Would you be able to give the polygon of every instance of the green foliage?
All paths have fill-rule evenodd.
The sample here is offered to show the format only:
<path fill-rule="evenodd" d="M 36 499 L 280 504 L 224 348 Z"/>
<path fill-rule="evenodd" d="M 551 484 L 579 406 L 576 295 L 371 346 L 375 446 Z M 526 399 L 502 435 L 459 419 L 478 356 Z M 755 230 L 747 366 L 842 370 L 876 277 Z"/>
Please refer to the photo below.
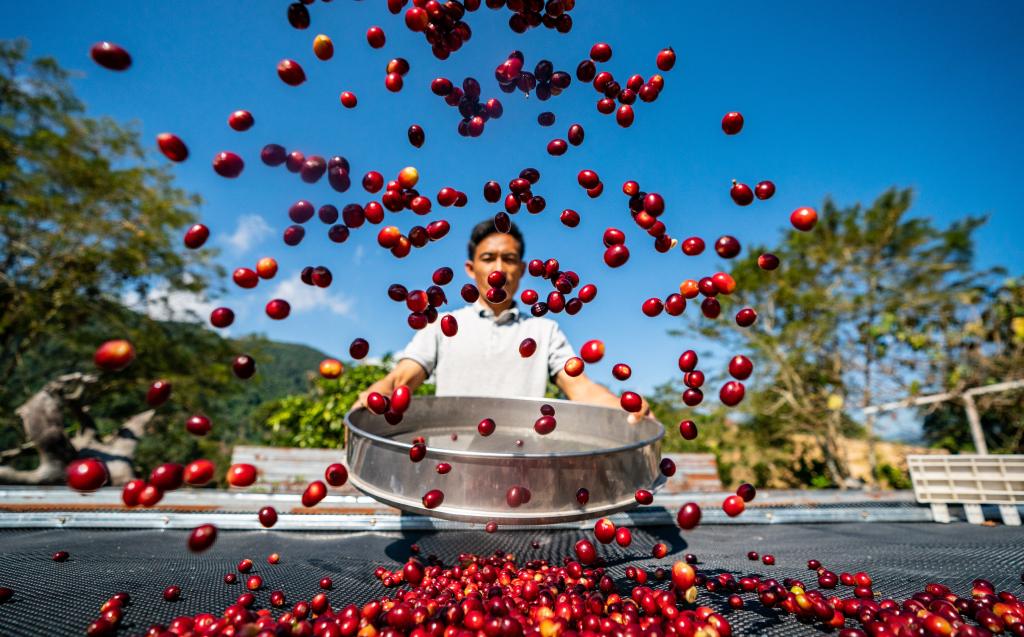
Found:
<path fill-rule="evenodd" d="M 125 418 L 148 408 L 143 399 L 150 384 L 156 377 L 172 381 L 172 399 L 160 408 L 136 451 L 135 462 L 138 474 L 144 475 L 157 465 L 166 461 L 185 462 L 204 456 L 224 469 L 233 444 L 260 441 L 264 427 L 255 412 L 261 403 L 309 390 L 309 378 L 326 355 L 308 346 L 273 342 L 256 336 L 227 340 L 201 325 L 183 322 L 156 321 L 122 306 L 116 313 L 116 330 L 130 336 L 137 349 L 137 359 L 123 372 L 102 374 L 90 411 L 101 434 L 113 431 Z M 73 371 L 97 372 L 91 360 L 95 344 L 112 326 L 93 316 L 69 338 L 60 333 L 44 335 L 37 347 L 27 352 L 23 363 L 6 383 L 11 401 L 0 414 L 0 448 L 11 448 L 23 442 L 21 424 L 12 410 L 53 377 Z M 257 374 L 243 381 L 233 376 L 229 365 L 236 355 L 245 353 L 257 360 Z M 186 433 L 184 421 L 197 412 L 212 418 L 213 430 L 201 439 Z M 13 464 L 23 469 L 35 466 L 35 457 L 27 456 Z M 69 435 L 79 425 L 68 417 Z"/>
<path fill-rule="evenodd" d="M 964 326 L 964 330 L 950 339 L 950 353 L 945 380 L 946 390 L 957 391 L 1022 377 L 1024 366 L 1024 280 L 1011 279 L 1001 283 L 987 298 L 987 304 L 975 318 Z M 983 434 L 990 453 L 1024 453 L 1024 390 L 979 395 L 975 398 Z M 925 440 L 934 446 L 954 451 L 974 450 L 962 401 L 950 401 L 925 412 L 923 431 Z"/>
<path fill-rule="evenodd" d="M 890 488 L 897 489 L 909 489 L 913 486 L 908 473 L 888 463 L 882 463 L 877 467 L 876 474 L 876 479 Z"/>
<path fill-rule="evenodd" d="M 26 62 L 26 43 L 0 41 L 0 304 L 0 378 L 14 379 L 29 355 L 45 340 L 60 353 L 83 353 L 109 338 L 131 337 L 142 350 L 136 372 L 106 379 L 105 393 L 129 395 L 143 369 L 167 369 L 187 362 L 171 352 L 161 361 L 160 341 L 171 336 L 150 321 L 142 334 L 125 333 L 125 315 L 119 299 L 129 293 L 156 300 L 176 291 L 200 292 L 206 288 L 208 275 L 219 272 L 208 266 L 211 250 L 191 251 L 181 249 L 181 231 L 196 220 L 198 198 L 174 187 L 168 170 L 147 165 L 137 132 L 104 118 L 85 117 L 83 104 L 75 97 L 66 73 L 49 57 Z M 10 407 L 27 389 L 14 381 L 0 384 L 0 406 Z M 72 359 L 35 356 L 54 367 Z M 153 338 L 153 348 L 142 340 Z"/>
<path fill-rule="evenodd" d="M 20 426 L 13 409 L 52 378 L 74 370 L 95 372 L 90 359 L 98 344 L 112 338 L 129 338 L 139 357 L 125 372 L 102 375 L 90 406 L 89 417 L 102 434 L 113 431 L 122 420 L 147 408 L 142 398 L 152 379 L 167 378 L 175 384 L 175 399 L 161 411 L 153 427 L 179 433 L 186 413 L 208 409 L 234 389 L 229 367 L 231 347 L 216 335 L 182 323 L 160 322 L 126 309 L 120 301 L 129 294 L 164 305 L 170 292 L 203 292 L 209 276 L 221 273 L 210 265 L 211 250 L 188 251 L 180 244 L 182 229 L 195 222 L 199 198 L 174 187 L 169 170 L 148 165 L 137 131 L 105 118 L 86 117 L 84 106 L 74 94 L 66 73 L 50 57 L 28 61 L 26 42 L 0 41 L 0 309 L 0 441 L 5 447 L 20 443 Z M 157 456 L 176 460 L 199 454 L 218 455 L 217 442 L 159 435 L 143 442 L 138 460 L 145 469 Z M 18 459 L 22 466 L 35 464 L 34 457 Z"/>
<path fill-rule="evenodd" d="M 380 365 L 365 364 L 346 368 L 345 372 L 337 379 L 318 378 L 313 381 L 311 390 L 308 394 L 288 396 L 262 405 L 253 417 L 266 423 L 262 443 L 275 446 L 317 448 L 339 448 L 344 446 L 345 436 L 344 416 L 350 409 L 361 392 L 388 373 L 388 358 Z M 429 395 L 434 393 L 434 385 L 425 384 L 415 390 L 414 395 Z"/>

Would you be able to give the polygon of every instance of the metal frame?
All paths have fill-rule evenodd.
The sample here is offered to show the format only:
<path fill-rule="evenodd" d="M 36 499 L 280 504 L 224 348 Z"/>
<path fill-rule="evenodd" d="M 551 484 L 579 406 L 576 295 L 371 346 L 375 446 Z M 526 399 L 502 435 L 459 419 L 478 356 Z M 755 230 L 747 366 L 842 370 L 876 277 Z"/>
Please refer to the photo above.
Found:
<path fill-rule="evenodd" d="M 273 531 L 387 531 L 482 530 L 482 525 L 398 513 L 365 496 L 329 496 L 309 513 L 289 513 L 297 505 L 298 495 L 221 491 L 205 489 L 184 489 L 167 494 L 159 506 L 152 509 L 126 509 L 120 502 L 120 488 L 107 488 L 83 495 L 62 487 L 17 487 L 0 490 L 0 528 L 187 529 L 209 522 L 224 530 L 264 530 L 255 513 L 260 506 L 275 505 L 281 512 Z M 783 490 L 762 492 L 739 518 L 728 518 L 719 506 L 729 492 L 704 492 L 657 494 L 652 505 L 609 516 L 618 526 L 675 526 L 675 512 L 686 502 L 697 502 L 703 507 L 702 524 L 771 524 L 861 522 L 933 522 L 932 513 L 927 507 L 915 506 L 913 492 L 905 491 L 868 494 L 848 492 Z M 584 520 L 550 525 L 500 525 L 501 530 L 535 530 L 543 528 L 589 529 L 593 522 Z"/>
<path fill-rule="evenodd" d="M 913 406 L 917 406 L 958 399 L 963 400 L 973 442 L 978 455 L 988 455 L 988 451 L 981 427 L 979 414 L 974 400 L 974 396 L 991 393 L 1024 389 L 1024 380 L 1014 380 L 973 388 L 960 393 L 949 392 L 907 399 L 871 406 L 864 408 L 863 413 L 868 416 L 873 416 L 878 413 Z"/>

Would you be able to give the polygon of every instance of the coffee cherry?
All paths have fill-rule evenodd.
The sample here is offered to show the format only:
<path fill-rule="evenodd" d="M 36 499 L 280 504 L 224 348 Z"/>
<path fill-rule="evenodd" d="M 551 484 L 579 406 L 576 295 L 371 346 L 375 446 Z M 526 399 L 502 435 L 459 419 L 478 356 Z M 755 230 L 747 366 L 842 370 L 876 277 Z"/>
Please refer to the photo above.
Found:
<path fill-rule="evenodd" d="M 732 495 L 725 498 L 722 505 L 723 511 L 730 517 L 735 517 L 742 513 L 745 507 L 743 499 L 736 495 Z"/>
<path fill-rule="evenodd" d="M 761 200 L 766 200 L 771 198 L 775 193 L 775 186 L 773 182 L 765 180 L 760 182 L 755 186 L 754 193 L 757 198 Z"/>
<path fill-rule="evenodd" d="M 729 112 L 722 118 L 722 130 L 728 135 L 734 135 L 740 132 L 743 126 L 744 120 L 741 114 L 737 112 Z"/>
<path fill-rule="evenodd" d="M 817 213 L 813 208 L 807 207 L 802 207 L 793 211 L 790 218 L 791 223 L 797 230 L 805 232 L 810 231 L 817 224 Z"/>
<path fill-rule="evenodd" d="M 756 496 L 756 490 L 754 486 L 748 483 L 742 483 L 737 489 L 736 494 L 745 502 L 751 502 Z"/>
<path fill-rule="evenodd" d="M 749 205 L 753 201 L 754 193 L 748 185 L 739 183 L 735 180 L 733 180 L 730 195 L 734 202 L 741 206 Z"/>
<path fill-rule="evenodd" d="M 696 503 L 690 502 L 683 505 L 677 513 L 677 523 L 682 529 L 687 530 L 695 528 L 699 523 L 701 516 L 701 509 Z"/>
<path fill-rule="evenodd" d="M 680 421 L 679 428 L 680 435 L 687 440 L 692 440 L 696 438 L 698 434 L 697 426 L 693 421 L 689 420 Z"/>
<path fill-rule="evenodd" d="M 623 409 L 631 413 L 636 413 L 640 411 L 642 407 L 642 399 L 638 394 L 628 391 L 622 394 L 620 398 L 620 403 Z"/>
<path fill-rule="evenodd" d="M 768 271 L 774 270 L 779 266 L 780 262 L 776 255 L 769 253 L 763 253 L 758 258 L 758 266 L 762 269 Z"/>
<path fill-rule="evenodd" d="M 746 380 L 751 375 L 753 367 L 752 362 L 746 356 L 738 355 L 732 358 L 729 363 L 729 373 L 738 380 Z"/>
<path fill-rule="evenodd" d="M 737 405 L 743 399 L 745 392 L 743 384 L 737 381 L 729 381 L 723 385 L 720 391 L 720 399 L 723 404 L 730 407 Z"/>

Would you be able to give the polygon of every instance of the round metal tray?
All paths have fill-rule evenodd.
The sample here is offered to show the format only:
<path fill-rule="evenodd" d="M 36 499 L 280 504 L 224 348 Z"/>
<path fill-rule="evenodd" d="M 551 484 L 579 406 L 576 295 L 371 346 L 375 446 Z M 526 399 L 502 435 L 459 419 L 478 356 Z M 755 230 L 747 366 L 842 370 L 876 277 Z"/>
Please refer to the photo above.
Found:
<path fill-rule="evenodd" d="M 665 483 L 659 469 L 663 425 L 649 418 L 630 426 L 623 410 L 558 400 L 446 396 L 414 398 L 401 423 L 394 426 L 364 408 L 345 415 L 349 431 L 347 454 L 351 483 L 360 491 L 384 503 L 409 512 L 460 521 L 507 524 L 549 524 L 597 517 L 637 506 L 633 494 L 640 488 L 655 490 Z M 532 429 L 542 404 L 553 405 L 558 425 L 553 433 L 541 437 Z M 506 491 L 516 484 L 530 489 L 531 501 L 513 509 L 506 504 Z M 413 438 L 424 436 L 428 450 L 425 459 L 415 464 L 408 458 Z M 444 503 L 434 510 L 423 507 L 422 496 L 433 488 L 444 492 Z M 490 417 L 497 423 L 493 434 L 484 438 L 476 430 L 479 420 Z M 586 506 L 579 505 L 574 494 L 582 487 L 589 489 L 590 499 Z M 435 471 L 438 462 L 451 463 L 452 470 L 443 476 Z"/>

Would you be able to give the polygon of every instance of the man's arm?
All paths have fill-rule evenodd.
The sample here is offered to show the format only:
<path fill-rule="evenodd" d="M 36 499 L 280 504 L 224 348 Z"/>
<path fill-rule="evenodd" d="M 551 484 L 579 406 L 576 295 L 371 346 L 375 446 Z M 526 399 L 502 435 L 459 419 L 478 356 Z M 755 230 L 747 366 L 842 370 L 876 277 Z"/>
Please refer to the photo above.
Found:
<path fill-rule="evenodd" d="M 400 360 L 392 370 L 383 378 L 370 385 L 367 389 L 360 393 L 352 408 L 365 407 L 367 396 L 371 393 L 376 392 L 389 397 L 396 387 L 405 385 L 412 391 L 421 386 L 428 376 L 426 370 L 417 362 L 411 359 L 406 358 Z"/>
<path fill-rule="evenodd" d="M 603 386 L 591 380 L 585 373 L 575 377 L 570 376 L 562 369 L 555 378 L 555 383 L 565 394 L 569 400 L 622 409 L 620 399 Z M 628 421 L 632 424 L 638 423 L 643 417 L 651 417 L 649 403 L 642 397 L 642 405 L 640 411 L 628 414 Z"/>

